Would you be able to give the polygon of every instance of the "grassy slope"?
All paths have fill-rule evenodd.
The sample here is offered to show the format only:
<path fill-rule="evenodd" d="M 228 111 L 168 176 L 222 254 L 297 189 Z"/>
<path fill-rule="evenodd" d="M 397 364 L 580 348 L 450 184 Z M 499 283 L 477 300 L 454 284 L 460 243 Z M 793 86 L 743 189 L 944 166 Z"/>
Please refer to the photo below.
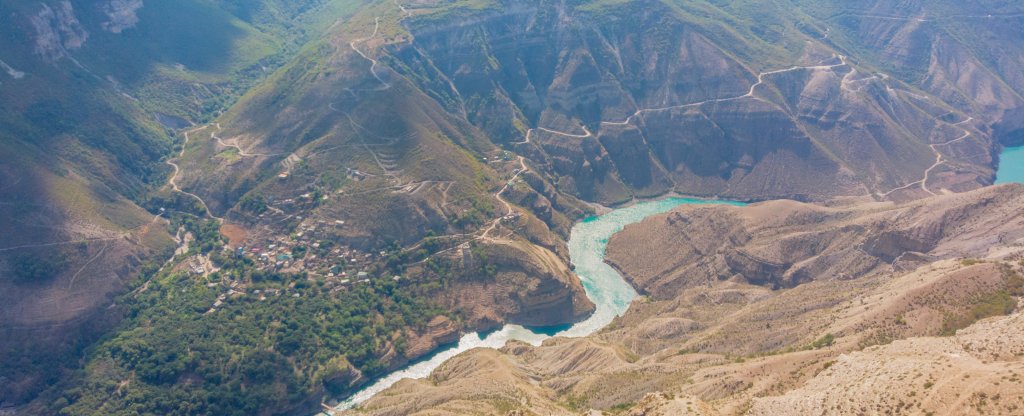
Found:
<path fill-rule="evenodd" d="M 67 50 L 77 62 L 65 57 L 50 61 L 35 53 L 36 31 L 31 19 L 42 10 L 42 3 L 58 8 L 58 2 L 7 2 L 0 4 L 0 12 L 10 24 L 0 26 L 0 60 L 25 75 L 17 79 L 0 71 L 0 180 L 9 185 L 0 186 L 1 213 L 10 220 L 4 223 L 1 248 L 77 240 L 128 233 L 132 254 L 163 252 L 170 239 L 161 226 L 141 228 L 153 217 L 137 205 L 166 182 L 168 169 L 163 160 L 173 149 L 171 133 L 154 118 L 156 112 L 199 120 L 211 116 L 264 76 L 263 72 L 281 64 L 306 40 L 315 36 L 356 3 L 348 0 L 313 0 L 301 2 L 270 0 L 255 2 L 188 0 L 180 2 L 147 2 L 138 12 L 139 24 L 116 35 L 102 30 L 105 17 L 96 1 L 72 1 L 77 21 L 89 35 L 82 47 Z M 19 278 L 24 264 L 54 264 L 29 275 L 41 290 L 81 270 L 90 275 L 94 270 L 84 268 L 93 257 L 104 263 L 96 244 L 77 245 L 75 250 L 29 248 L 0 252 L 0 287 L 13 287 L 19 293 L 32 288 Z M 58 374 L 62 363 L 77 361 L 82 346 L 64 342 L 59 349 L 54 345 L 18 346 L 21 350 L 3 352 L 13 358 L 4 363 L 18 366 L 19 372 L 0 384 L 0 401 L 18 402 L 30 398 L 40 387 L 38 374 Z M 132 275 L 140 265 L 126 252 L 101 268 Z M 70 338 L 92 338 L 96 334 L 61 331 Z M 86 291 L 80 296 L 104 298 L 109 293 Z M 79 317 L 90 315 L 88 307 Z M 46 351 L 42 356 L 28 351 Z"/>
<path fill-rule="evenodd" d="M 54 406 L 72 414 L 129 412 L 242 414 L 267 413 L 297 405 L 320 391 L 326 381 L 342 372 L 338 362 L 348 363 L 366 374 L 375 374 L 389 363 L 380 357 L 393 348 L 401 355 L 406 339 L 400 328 L 421 328 L 427 320 L 444 312 L 431 301 L 440 289 L 449 287 L 450 265 L 429 263 L 434 278 L 397 286 L 386 276 L 402 270 L 370 270 L 375 282 L 352 290 L 328 291 L 300 276 L 281 276 L 268 280 L 253 273 L 251 266 L 226 267 L 223 276 L 265 289 L 287 290 L 287 295 L 262 302 L 248 296 L 230 301 L 215 314 L 205 315 L 218 290 L 178 273 L 161 274 L 143 295 L 126 298 L 134 316 L 92 352 L 87 370 L 71 381 L 77 387 L 54 393 Z M 325 176 L 344 176 L 345 166 L 379 175 L 360 182 L 341 180 L 340 189 L 353 193 L 389 185 L 369 153 L 354 144 L 382 141 L 380 136 L 403 138 L 387 151 L 400 160 L 402 181 L 451 181 L 459 184 L 451 190 L 448 211 L 489 220 L 499 214 L 491 193 L 501 185 L 496 172 L 480 162 L 482 155 L 493 150 L 493 145 L 417 91 L 394 79 L 392 91 L 363 93 L 367 98 L 350 99 L 344 87 L 372 85 L 365 62 L 348 48 L 348 40 L 365 36 L 372 30 L 375 13 L 388 10 L 386 2 L 361 12 L 327 39 L 310 43 L 295 59 L 241 99 L 219 122 L 224 125 L 223 138 L 245 133 L 244 148 L 305 155 L 286 184 L 280 182 L 275 164 L 243 165 L 252 159 L 216 150 L 207 132 L 193 134 L 183 162 L 188 177 L 224 181 L 221 185 L 196 190 L 237 195 L 225 203 L 231 207 L 243 194 L 269 196 L 279 200 L 304 192 L 305 183 L 322 183 Z M 347 223 L 370 226 L 375 245 L 403 238 L 418 238 L 436 224 L 423 224 L 397 217 L 441 205 L 435 197 L 372 192 L 322 203 L 322 208 L 302 213 L 305 217 L 333 219 L 335 206 L 358 218 Z M 371 132 L 354 129 L 344 116 L 326 108 L 334 102 Z M 120 395 L 112 395 L 107 387 L 128 380 Z M 223 160 L 246 166 L 242 173 L 217 162 Z M 443 234 L 458 232 L 447 222 L 434 231 Z"/>

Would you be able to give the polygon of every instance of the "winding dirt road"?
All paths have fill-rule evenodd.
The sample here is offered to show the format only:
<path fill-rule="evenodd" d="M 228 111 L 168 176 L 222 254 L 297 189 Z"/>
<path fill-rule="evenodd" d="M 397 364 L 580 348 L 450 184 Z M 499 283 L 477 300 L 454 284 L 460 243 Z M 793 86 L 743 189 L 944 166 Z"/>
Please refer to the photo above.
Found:
<path fill-rule="evenodd" d="M 621 122 L 616 122 L 602 121 L 601 125 L 607 125 L 622 126 L 631 124 L 634 119 L 641 116 L 645 113 L 652 112 L 657 112 L 701 106 L 707 104 L 734 101 L 749 98 L 755 98 L 756 89 L 765 83 L 765 77 L 778 74 L 800 70 L 829 70 L 848 65 L 845 56 L 841 55 L 837 57 L 842 61 L 838 64 L 828 65 L 802 66 L 794 66 L 789 68 L 758 73 L 757 82 L 751 85 L 747 93 L 739 96 L 723 98 L 711 99 L 698 102 L 663 107 L 639 109 L 634 113 Z"/>
<path fill-rule="evenodd" d="M 934 196 L 938 194 L 928 188 L 927 183 L 932 172 L 937 168 L 946 163 L 945 157 L 938 149 L 939 146 L 947 146 L 966 139 L 972 136 L 972 132 L 962 126 L 973 121 L 973 116 L 957 123 L 950 124 L 951 126 L 962 127 L 964 134 L 955 139 L 946 142 L 928 145 L 936 156 L 935 162 L 925 171 L 922 179 L 893 189 L 881 195 L 882 198 L 886 198 L 895 192 L 903 190 L 919 185 L 922 191 Z"/>
<path fill-rule="evenodd" d="M 245 157 L 266 157 L 282 155 L 284 153 L 272 153 L 268 154 L 260 153 L 249 153 L 236 144 L 228 143 L 218 136 L 218 134 L 222 129 L 220 123 L 214 123 L 218 131 L 211 133 L 211 137 L 222 147 L 232 148 L 237 150 L 240 156 Z M 202 127 L 205 128 L 209 126 L 209 125 Z"/>
<path fill-rule="evenodd" d="M 357 48 L 356 43 L 362 43 L 376 37 L 379 30 L 379 17 L 375 17 L 375 26 L 372 33 L 369 37 L 357 39 L 350 42 L 350 48 L 363 58 L 371 62 L 370 73 L 383 85 L 371 90 L 378 91 L 383 91 L 391 88 L 391 84 L 386 81 L 377 73 L 376 68 L 378 64 L 377 60 L 370 57 Z"/>
<path fill-rule="evenodd" d="M 477 239 L 489 239 L 488 234 L 495 229 L 504 217 L 511 215 L 515 212 L 513 205 L 503 198 L 502 195 L 514 182 L 522 174 L 528 170 L 523 156 L 518 156 L 518 160 L 521 168 L 509 179 L 501 189 L 494 194 L 495 198 L 505 207 L 506 213 L 500 217 L 492 220 L 489 226 Z"/>
<path fill-rule="evenodd" d="M 177 178 L 180 173 L 180 167 L 175 161 L 182 157 L 190 140 L 190 134 L 203 130 L 209 127 L 209 125 L 205 125 L 185 132 L 184 135 L 185 140 L 180 151 L 178 156 L 174 159 L 170 159 L 165 162 L 174 168 L 174 172 L 168 181 L 168 185 L 175 191 L 190 196 L 198 201 L 202 206 L 207 215 L 211 218 L 216 220 L 223 225 L 225 219 L 213 215 L 208 206 L 202 198 L 195 194 L 181 189 L 176 182 Z"/>

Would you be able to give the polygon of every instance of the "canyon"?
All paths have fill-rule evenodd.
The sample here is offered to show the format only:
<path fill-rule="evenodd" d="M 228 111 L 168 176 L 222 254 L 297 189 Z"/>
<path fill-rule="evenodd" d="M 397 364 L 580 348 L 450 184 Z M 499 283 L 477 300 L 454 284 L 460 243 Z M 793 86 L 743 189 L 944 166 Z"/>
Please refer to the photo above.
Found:
<path fill-rule="evenodd" d="M 375 414 L 576 414 L 593 411 L 623 414 L 865 412 L 881 409 L 1013 413 L 1019 391 L 1016 381 L 1013 339 L 983 341 L 1016 326 L 1020 186 L 998 185 L 1022 137 L 1024 9 L 1012 2 L 784 0 L 767 4 L 739 1 L 510 1 L 188 0 L 172 3 L 129 0 L 37 0 L 0 5 L 13 24 L 0 30 L 0 207 L 0 330 L 5 378 L 0 379 L 0 406 L 24 413 L 308 414 L 477 331 L 568 325 L 602 317 L 602 330 L 460 353 L 422 380 L 400 382 L 351 411 Z M 744 207 L 685 206 L 625 228 L 608 242 L 608 261 L 641 296 L 607 317 L 571 258 L 573 226 L 600 213 L 679 195 L 751 203 Z M 938 372 L 928 349 L 968 360 L 943 362 L 959 372 Z M 869 377 L 879 384 L 868 392 L 842 381 Z M 927 391 L 900 387 L 900 376 L 931 384 Z M 906 373 L 887 371 L 881 363 L 896 361 Z"/>
<path fill-rule="evenodd" d="M 599 333 L 582 338 L 554 338 L 538 346 L 513 342 L 500 349 L 476 349 L 449 360 L 424 380 L 405 380 L 369 400 L 353 414 L 508 414 L 508 407 L 535 414 L 580 414 L 599 409 L 637 415 L 708 414 L 858 414 L 867 410 L 880 413 L 909 411 L 966 414 L 1013 414 L 1024 398 L 1020 383 L 1019 312 L 1013 312 L 1024 287 L 1019 259 L 1024 250 L 1024 224 L 1020 209 L 1024 185 L 1015 184 L 901 204 L 855 201 L 827 207 L 791 201 L 768 201 L 744 207 L 685 205 L 627 227 L 609 241 L 607 259 L 644 295 Z M 813 279 L 793 279 L 811 270 Z"/>

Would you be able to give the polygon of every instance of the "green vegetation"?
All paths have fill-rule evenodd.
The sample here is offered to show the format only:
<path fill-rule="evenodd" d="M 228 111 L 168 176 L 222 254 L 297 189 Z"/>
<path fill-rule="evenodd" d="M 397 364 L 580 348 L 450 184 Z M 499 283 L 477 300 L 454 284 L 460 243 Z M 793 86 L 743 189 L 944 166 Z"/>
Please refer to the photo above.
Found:
<path fill-rule="evenodd" d="M 977 259 L 964 259 L 962 260 L 961 261 L 961 265 L 967 267 L 985 263 L 985 261 Z"/>
<path fill-rule="evenodd" d="M 244 211 L 249 213 L 258 215 L 267 211 L 267 204 L 263 195 L 258 192 L 254 192 L 245 195 L 239 202 L 239 208 Z"/>
<path fill-rule="evenodd" d="M 566 396 L 565 400 L 562 404 L 565 408 L 571 411 L 580 411 L 586 409 L 589 398 L 584 395 L 576 395 L 570 394 Z"/>
<path fill-rule="evenodd" d="M 39 283 L 49 281 L 67 268 L 68 264 L 67 254 L 58 249 L 56 250 L 50 250 L 44 253 L 28 253 L 12 256 L 11 262 L 12 274 L 16 283 L 23 284 Z"/>
<path fill-rule="evenodd" d="M 311 0 L 297 1 L 265 0 L 253 1 L 221 0 L 212 1 L 182 0 L 184 1 L 147 3 L 136 12 L 140 23 L 120 34 L 95 31 L 84 46 L 81 61 L 95 72 L 108 73 L 131 88 L 145 110 L 205 122 L 225 109 L 273 70 L 282 66 L 292 58 L 305 43 L 313 39 L 332 22 L 325 10 L 338 17 L 348 14 L 357 3 L 347 0 Z M 94 15 L 88 10 L 79 10 L 80 18 L 102 20 L 103 16 Z M 174 22 L 173 26 L 155 23 Z"/>
<path fill-rule="evenodd" d="M 620 414 L 625 412 L 637 404 L 634 402 L 623 403 L 617 404 L 608 409 L 607 412 L 614 414 Z"/>
<path fill-rule="evenodd" d="M 957 330 L 962 329 L 978 321 L 989 317 L 1006 315 L 1013 312 L 1017 305 L 1017 299 L 1005 290 L 999 290 L 982 295 L 970 300 L 968 311 L 961 313 L 953 313 L 947 314 L 944 320 L 942 334 L 945 335 L 953 335 Z"/>
<path fill-rule="evenodd" d="M 816 340 L 811 344 L 811 348 L 816 349 L 820 349 L 826 347 L 833 346 L 835 339 L 835 335 L 829 333 Z"/>
<path fill-rule="evenodd" d="M 999 264 L 1000 270 L 1004 283 L 1002 287 L 992 291 L 980 294 L 966 300 L 965 311 L 947 313 L 944 318 L 942 335 L 954 335 L 957 330 L 965 328 L 978 321 L 990 317 L 1007 315 L 1013 312 L 1017 307 L 1017 301 L 1018 297 L 1024 296 L 1024 277 L 1009 264 Z"/>
<path fill-rule="evenodd" d="M 162 208 L 169 211 L 189 214 L 195 216 L 200 216 L 205 215 L 205 210 L 202 204 L 193 196 L 179 192 L 171 192 L 170 191 L 153 194 L 148 197 L 139 205 L 151 212 L 158 212 Z"/>
<path fill-rule="evenodd" d="M 216 221 L 199 221 L 186 217 L 180 220 L 221 269 L 212 283 L 177 272 L 165 272 L 153 278 L 144 288 L 120 300 L 127 317 L 119 329 L 89 352 L 89 366 L 72 379 L 73 388 L 64 390 L 54 401 L 54 409 L 65 415 L 102 415 L 139 414 L 183 415 L 194 414 L 246 415 L 287 410 L 323 387 L 323 382 L 338 370 L 338 359 L 345 360 L 368 376 L 382 372 L 386 365 L 378 359 L 392 347 L 399 355 L 405 352 L 405 329 L 423 329 L 432 317 L 447 313 L 441 308 L 430 303 L 430 287 L 379 278 L 341 290 L 326 290 L 303 275 L 256 270 L 250 259 L 223 252 L 220 237 L 214 237 Z"/>

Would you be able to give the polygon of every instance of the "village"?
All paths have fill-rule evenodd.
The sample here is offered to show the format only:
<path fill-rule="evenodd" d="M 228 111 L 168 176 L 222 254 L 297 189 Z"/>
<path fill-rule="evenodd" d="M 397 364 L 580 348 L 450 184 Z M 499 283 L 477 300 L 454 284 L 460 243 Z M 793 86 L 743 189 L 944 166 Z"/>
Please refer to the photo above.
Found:
<path fill-rule="evenodd" d="M 228 300 L 251 296 L 260 301 L 275 296 L 289 296 L 300 298 L 304 290 L 314 284 L 324 291 L 333 292 L 348 290 L 355 285 L 368 284 L 371 278 L 381 277 L 384 263 L 388 255 L 386 251 L 368 252 L 332 242 L 332 231 L 345 226 L 345 222 L 340 220 L 333 221 L 304 219 L 291 235 L 273 234 L 248 238 L 243 241 L 224 245 L 220 253 L 193 253 L 180 267 L 194 277 L 206 279 L 208 288 L 220 287 L 225 290 L 216 298 L 207 313 L 213 313 Z M 252 279 L 239 279 L 227 270 L 233 264 L 245 264 Z M 226 259 L 227 264 L 217 267 L 214 258 Z M 400 276 L 383 276 L 396 281 L 402 280 Z M 190 232 L 183 237 L 190 242 L 193 238 Z M 179 254 L 188 254 L 183 250 L 179 250 Z"/>
<path fill-rule="evenodd" d="M 342 190 L 307 185 L 303 193 L 293 197 L 262 201 L 260 212 L 248 214 L 254 222 L 277 225 L 246 230 L 229 223 L 222 224 L 221 231 L 228 241 L 217 255 L 195 253 L 182 263 L 182 268 L 195 278 L 207 279 L 206 287 L 223 289 L 206 313 L 213 313 L 230 299 L 249 298 L 262 301 L 275 296 L 287 296 L 301 298 L 305 289 L 315 284 L 321 291 L 334 292 L 352 289 L 356 285 L 369 284 L 374 277 L 401 281 L 403 277 L 395 275 L 385 267 L 390 253 L 386 251 L 365 251 L 338 242 L 338 234 L 348 225 L 344 220 L 303 216 L 320 203 L 345 194 Z M 242 278 L 237 271 L 222 270 L 212 258 L 229 259 L 223 269 L 228 269 L 240 259 L 251 278 Z M 484 163 L 506 163 L 513 159 L 508 151 L 498 151 L 483 158 Z M 344 173 L 347 179 L 358 183 L 373 175 L 349 168 Z M 496 220 L 501 222 L 514 224 L 519 222 L 521 213 L 510 210 Z M 290 180 L 294 173 L 285 168 L 276 178 L 282 182 Z M 510 186 L 522 170 L 516 167 L 506 179 Z M 185 234 L 186 241 L 195 238 L 189 233 Z M 179 250 L 179 254 L 187 254 L 187 250 Z M 282 228 L 291 232 L 281 232 Z M 464 243 L 460 247 L 469 247 Z"/>

